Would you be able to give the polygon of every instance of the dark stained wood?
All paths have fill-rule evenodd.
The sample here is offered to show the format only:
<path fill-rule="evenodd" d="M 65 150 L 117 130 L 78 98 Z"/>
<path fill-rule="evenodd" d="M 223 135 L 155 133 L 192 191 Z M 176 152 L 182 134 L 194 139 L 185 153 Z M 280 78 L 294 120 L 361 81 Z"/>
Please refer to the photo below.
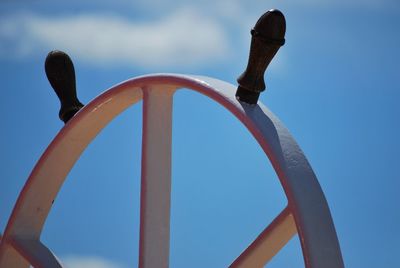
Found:
<path fill-rule="evenodd" d="M 60 100 L 61 106 L 59 113 L 59 118 L 65 123 L 77 113 L 84 105 L 78 100 L 76 90 L 75 74 L 74 67 L 72 61 L 68 55 L 64 52 L 55 50 L 50 52 L 47 57 L 45 63 L 45 71 L 48 79 L 55 92 Z"/>
<path fill-rule="evenodd" d="M 238 100 L 251 104 L 256 104 L 258 100 L 260 93 L 265 90 L 264 74 L 269 64 L 279 49 L 285 42 L 284 38 L 286 29 L 286 24 L 284 16 L 279 10 L 274 9 L 268 11 L 261 16 L 254 27 L 251 31 L 252 36 L 248 64 L 246 70 L 241 74 L 237 80 L 239 85 L 236 94 Z"/>

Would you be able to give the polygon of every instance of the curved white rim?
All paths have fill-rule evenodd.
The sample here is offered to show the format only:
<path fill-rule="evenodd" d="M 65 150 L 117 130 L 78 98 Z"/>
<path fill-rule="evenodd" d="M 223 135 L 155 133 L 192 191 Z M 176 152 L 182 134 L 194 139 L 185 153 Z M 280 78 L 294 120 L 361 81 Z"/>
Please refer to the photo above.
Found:
<path fill-rule="evenodd" d="M 55 257 L 39 240 L 42 229 L 52 204 L 68 173 L 87 146 L 109 122 L 127 108 L 144 99 L 143 127 L 141 217 L 139 267 L 168 267 L 169 246 L 170 155 L 173 93 L 179 88 L 187 88 L 202 93 L 222 105 L 235 115 L 248 129 L 256 139 L 270 160 L 279 178 L 288 200 L 288 205 L 245 251 L 232 263 L 231 267 L 256 267 L 264 265 L 284 246 L 297 231 L 299 235 L 306 267 L 344 267 L 336 233 L 326 200 L 315 175 L 302 151 L 282 123 L 262 104 L 250 105 L 237 101 L 235 97 L 235 86 L 213 78 L 175 74 L 156 74 L 131 79 L 113 87 L 94 99 L 73 117 L 61 130 L 50 144 L 37 163 L 21 192 L 8 223 L 0 245 L 0 267 L 28 267 L 30 263 L 36 267 L 62 267 Z M 146 212 L 158 207 L 161 203 L 166 204 L 158 209 L 161 216 L 157 217 Z M 154 172 L 154 165 L 163 172 Z M 159 240 L 154 243 L 155 236 Z"/>

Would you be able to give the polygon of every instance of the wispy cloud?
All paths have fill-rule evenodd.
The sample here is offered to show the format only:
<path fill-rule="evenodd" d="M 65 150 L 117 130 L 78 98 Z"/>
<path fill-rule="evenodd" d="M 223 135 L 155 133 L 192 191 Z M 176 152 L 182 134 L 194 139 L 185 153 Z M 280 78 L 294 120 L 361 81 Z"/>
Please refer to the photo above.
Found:
<path fill-rule="evenodd" d="M 63 265 L 67 268 L 125 268 L 125 267 L 119 264 L 103 258 L 95 256 L 67 256 L 62 259 L 62 261 Z"/>
<path fill-rule="evenodd" d="M 222 25 L 210 17 L 204 16 L 192 9 L 178 9 L 178 11 L 157 21 L 145 22 L 138 22 L 114 15 L 87 14 L 62 17 L 51 17 L 28 13 L 10 16 L 0 19 L 0 50 L 0 56 L 6 56 L 12 54 L 19 57 L 24 57 L 32 55 L 42 49 L 58 49 L 65 50 L 88 62 L 96 64 L 130 64 L 144 67 L 167 66 L 178 66 L 183 65 L 190 66 L 213 62 L 224 59 L 230 52 L 228 37 Z"/>
<path fill-rule="evenodd" d="M 115 4 L 118 8 L 106 8 L 115 13 L 87 13 L 68 15 L 45 15 L 35 12 L 8 14 L 0 17 L 0 58 L 23 58 L 39 55 L 43 56 L 48 50 L 57 49 L 64 50 L 78 59 L 97 66 L 133 66 L 146 68 L 169 67 L 187 67 L 204 66 L 225 62 L 231 58 L 236 50 L 247 50 L 249 36 L 248 31 L 254 24 L 258 15 L 270 8 L 276 7 L 286 11 L 293 10 L 330 8 L 328 9 L 371 8 L 382 8 L 389 5 L 396 0 L 356 0 L 352 1 L 338 0 L 307 0 L 296 2 L 285 0 L 253 0 L 250 6 L 247 0 L 230 0 L 191 2 L 184 0 L 176 0 L 172 6 L 169 1 L 157 0 L 137 0 L 133 5 L 130 1 L 122 0 L 119 4 Z M 152 20 L 136 20 L 119 15 L 118 9 L 123 8 L 145 10 L 144 14 L 151 14 Z M 300 12 L 296 12 L 291 15 L 295 16 Z"/>
<path fill-rule="evenodd" d="M 337 8 L 341 9 L 346 8 L 369 9 L 374 8 L 384 8 L 388 6 L 389 5 L 395 4 L 395 0 L 354 0 L 350 1 L 346 0 L 304 0 L 302 1 L 293 5 L 301 5 L 305 7 L 309 7 L 311 6 L 318 7 L 322 7 Z M 288 1 L 284 1 L 287 2 L 284 4 L 288 5 Z"/>
<path fill-rule="evenodd" d="M 160 0 L 135 0 L 135 6 L 146 10 L 150 12 L 153 11 L 162 11 L 169 10 L 169 11 L 175 7 L 187 6 L 189 2 L 191 6 L 197 9 L 212 13 L 216 11 L 220 13 L 229 13 L 234 12 L 235 14 L 242 15 L 246 14 L 247 11 L 256 10 L 264 11 L 265 9 L 276 8 L 294 9 L 303 8 L 326 8 L 343 9 L 354 8 L 361 9 L 382 8 L 386 8 L 389 6 L 397 5 L 398 0 L 351 0 L 353 1 L 345 0 L 304 0 L 300 1 L 284 0 L 253 0 L 250 2 L 246 0 L 221 0 L 217 1 L 211 0 L 196 1 L 178 0 L 174 0 L 174 5 L 170 5 L 170 1 Z M 239 15 L 237 19 L 241 19 Z"/>

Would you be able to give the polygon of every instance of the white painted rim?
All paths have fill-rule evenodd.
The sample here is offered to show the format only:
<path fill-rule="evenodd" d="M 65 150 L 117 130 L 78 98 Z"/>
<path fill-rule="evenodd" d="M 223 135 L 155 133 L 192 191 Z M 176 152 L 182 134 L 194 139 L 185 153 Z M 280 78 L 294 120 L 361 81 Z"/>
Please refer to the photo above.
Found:
<path fill-rule="evenodd" d="M 85 148 L 110 121 L 127 108 L 147 96 L 149 103 L 164 103 L 162 110 L 157 110 L 160 105 L 154 105 L 144 117 L 144 122 L 150 130 L 143 129 L 144 142 L 148 139 L 152 140 L 160 138 L 151 134 L 163 109 L 172 110 L 172 95 L 177 88 L 188 88 L 206 95 L 225 107 L 245 125 L 258 142 L 270 160 L 282 185 L 288 200 L 288 205 L 246 250 L 232 263 L 231 267 L 253 267 L 265 264 L 284 246 L 297 231 L 299 235 L 306 267 L 344 267 L 337 236 L 326 200 L 317 179 L 303 153 L 288 131 L 278 119 L 262 104 L 250 105 L 237 101 L 235 97 L 235 86 L 213 78 L 175 74 L 156 74 L 131 79 L 113 87 L 94 99 L 73 117 L 61 130 L 50 144 L 37 163 L 20 194 L 0 243 L 0 267 L 28 267 L 30 263 L 36 267 L 62 267 L 57 259 L 40 241 L 40 235 L 51 206 L 67 175 Z M 154 223 L 144 224 L 145 216 L 141 215 L 141 245 L 139 267 L 168 267 L 169 241 L 169 203 L 162 212 L 167 220 L 157 227 Z M 146 229 L 160 230 L 168 227 L 168 234 L 164 234 L 159 247 L 153 245 L 154 236 L 146 236 Z M 151 148 L 142 151 L 142 169 L 154 162 L 150 156 L 147 161 L 143 158 L 158 148 Z M 155 253 L 164 256 L 159 263 L 145 263 L 144 259 L 150 259 Z M 163 153 L 170 151 L 170 136 L 167 135 L 162 146 Z M 170 131 L 171 117 L 167 114 L 167 123 L 161 127 Z M 168 203 L 170 190 L 166 188 L 164 195 Z M 160 174 L 152 174 L 150 177 L 160 181 Z M 142 183 L 149 180 L 142 170 Z M 168 175 L 163 177 L 170 180 L 170 167 L 166 166 Z M 170 161 L 170 156 L 164 156 L 164 160 Z M 147 210 L 141 207 L 141 214 Z M 144 193 L 142 187 L 142 204 Z"/>

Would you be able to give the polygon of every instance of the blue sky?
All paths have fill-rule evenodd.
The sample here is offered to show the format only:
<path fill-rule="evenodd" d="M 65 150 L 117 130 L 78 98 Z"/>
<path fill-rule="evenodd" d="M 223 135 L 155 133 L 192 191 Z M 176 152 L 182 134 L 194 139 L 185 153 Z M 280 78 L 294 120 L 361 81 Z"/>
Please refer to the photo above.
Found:
<path fill-rule="evenodd" d="M 2 82 L 0 148 L 0 231 L 4 229 L 19 192 L 40 155 L 63 125 L 58 119 L 59 103 L 44 75 L 44 60 L 49 50 L 58 49 L 66 51 L 74 59 L 79 99 L 86 103 L 111 86 L 131 77 L 149 73 L 171 72 L 207 75 L 233 83 L 246 66 L 250 37 L 249 30 L 261 14 L 271 8 L 278 8 L 285 14 L 287 22 L 286 45 L 281 48 L 266 74 L 267 91 L 259 98 L 285 123 L 304 151 L 318 177 L 331 209 L 346 267 L 399 267 L 400 211 L 399 200 L 400 178 L 398 173 L 400 90 L 398 79 L 400 71 L 400 5 L 396 0 L 256 1 L 163 1 L 159 0 L 119 1 L 31 1 L 0 1 L 0 77 Z M 286 200 L 272 167 L 250 135 L 229 113 L 205 97 L 191 91 L 179 91 L 174 99 L 172 214 L 171 219 L 171 267 L 223 267 L 228 265 L 285 206 Z M 114 120 L 88 148 L 71 172 L 52 209 L 42 235 L 42 240 L 71 268 L 121 268 L 137 266 L 141 120 L 141 105 L 136 105 Z M 303 267 L 299 242 L 296 236 L 268 267 Z"/>

